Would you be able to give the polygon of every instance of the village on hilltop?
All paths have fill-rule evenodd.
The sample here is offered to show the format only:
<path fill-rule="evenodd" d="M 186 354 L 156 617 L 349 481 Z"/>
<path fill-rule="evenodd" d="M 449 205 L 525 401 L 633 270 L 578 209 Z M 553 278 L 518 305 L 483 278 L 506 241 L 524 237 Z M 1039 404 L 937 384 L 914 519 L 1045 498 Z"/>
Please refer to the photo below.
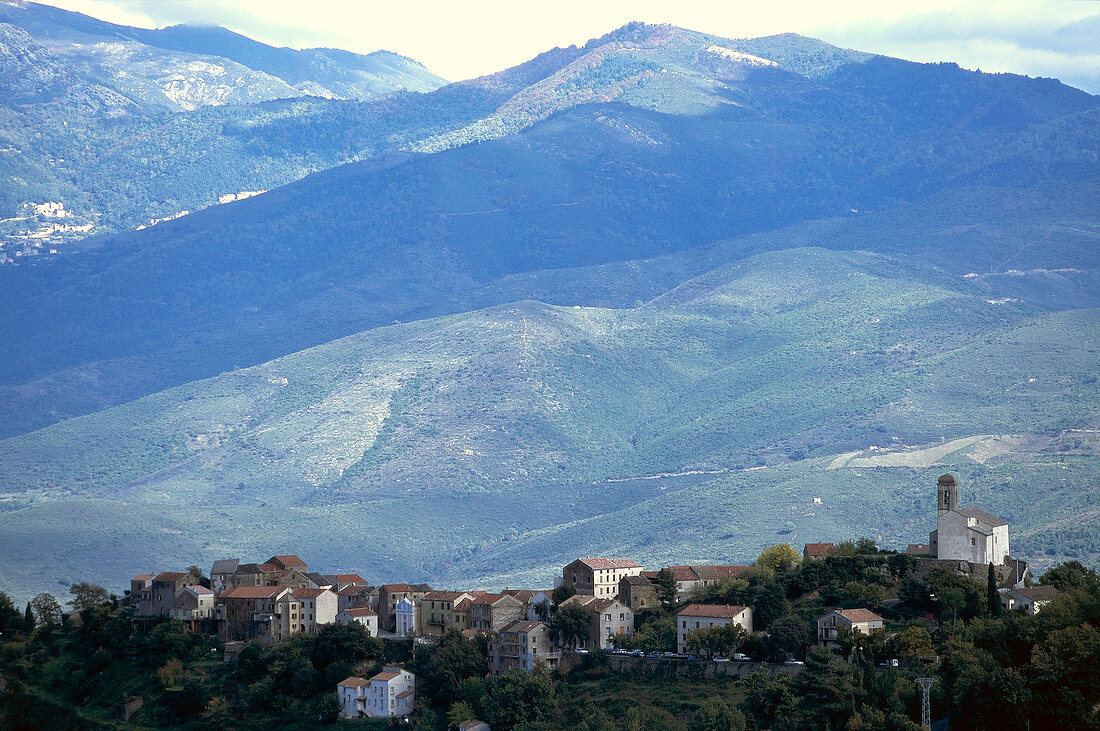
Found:
<path fill-rule="evenodd" d="M 357 573 L 324 574 L 312 571 L 297 554 L 273 555 L 261 563 L 243 563 L 237 558 L 214 561 L 208 579 L 198 571 L 135 575 L 123 603 L 132 608 L 134 617 L 166 617 L 179 620 L 191 631 L 217 635 L 225 645 L 225 661 L 232 662 L 249 641 L 276 646 L 298 633 L 316 634 L 324 624 L 359 625 L 372 637 L 405 638 L 431 645 L 452 629 L 469 636 L 484 633 L 489 637 L 489 675 L 557 668 L 565 659 L 600 649 L 632 657 L 696 660 L 703 654 L 716 663 L 751 660 L 747 655 L 715 656 L 714 645 L 699 639 L 722 630 L 735 639 L 722 645 L 726 654 L 754 632 L 753 607 L 692 601 L 710 588 L 753 569 L 748 565 L 676 565 L 650 571 L 631 558 L 584 557 L 565 564 L 553 588 L 486 590 L 437 590 L 426 584 L 391 583 L 374 586 Z M 911 544 L 906 548 L 918 580 L 937 567 L 984 584 L 989 571 L 1005 608 L 1035 613 L 1058 592 L 1048 586 L 1032 587 L 1027 563 L 1010 555 L 1008 523 L 976 507 L 958 508 L 956 479 L 948 473 L 937 482 L 937 525 L 926 544 Z M 344 718 L 410 715 L 415 699 L 415 676 L 403 667 L 388 666 L 371 678 L 349 677 L 337 685 Z M 834 649 L 842 638 L 858 633 L 868 636 L 885 631 L 880 607 L 836 608 L 818 618 L 817 644 Z M 677 652 L 653 653 L 624 649 L 635 632 L 635 614 L 665 604 L 675 608 Z M 840 555 L 841 548 L 831 543 L 807 543 L 802 554 L 803 565 Z M 551 612 L 579 617 L 584 626 L 572 632 L 554 631 Z M 787 662 L 794 673 L 802 662 L 791 656 Z"/>

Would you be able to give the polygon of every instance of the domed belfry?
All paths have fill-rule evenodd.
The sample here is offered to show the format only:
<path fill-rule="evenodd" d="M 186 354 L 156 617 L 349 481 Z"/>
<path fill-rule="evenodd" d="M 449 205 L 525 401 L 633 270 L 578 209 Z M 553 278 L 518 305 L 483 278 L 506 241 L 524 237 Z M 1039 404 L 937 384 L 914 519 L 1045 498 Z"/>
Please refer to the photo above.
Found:
<path fill-rule="evenodd" d="M 958 508 L 958 486 L 955 477 L 950 474 L 943 474 L 937 480 L 937 529 L 929 534 L 929 553 L 940 559 L 961 560 L 976 564 L 1002 565 L 1009 556 L 1009 535 L 1007 522 L 976 507 Z"/>
<path fill-rule="evenodd" d="M 957 509 L 957 482 L 955 478 L 952 474 L 947 473 L 938 477 L 938 510 L 941 515 L 945 512 Z"/>

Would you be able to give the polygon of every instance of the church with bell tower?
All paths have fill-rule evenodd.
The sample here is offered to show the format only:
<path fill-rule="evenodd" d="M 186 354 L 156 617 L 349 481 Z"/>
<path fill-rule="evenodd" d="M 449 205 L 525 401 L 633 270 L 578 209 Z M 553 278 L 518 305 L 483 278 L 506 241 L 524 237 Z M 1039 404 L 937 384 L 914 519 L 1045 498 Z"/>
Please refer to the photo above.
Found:
<path fill-rule="evenodd" d="M 1008 523 L 976 507 L 958 508 L 958 484 L 953 474 L 945 474 L 939 477 L 937 484 L 937 529 L 929 533 L 929 553 L 939 559 L 967 561 L 972 564 L 984 565 L 990 563 L 999 566 L 1006 563 L 1010 555 Z"/>

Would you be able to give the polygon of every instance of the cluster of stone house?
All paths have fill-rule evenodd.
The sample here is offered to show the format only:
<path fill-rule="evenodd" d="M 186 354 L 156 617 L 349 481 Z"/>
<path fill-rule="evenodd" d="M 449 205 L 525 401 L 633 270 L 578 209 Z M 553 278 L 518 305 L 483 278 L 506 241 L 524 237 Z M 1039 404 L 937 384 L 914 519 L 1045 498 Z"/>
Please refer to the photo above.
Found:
<path fill-rule="evenodd" d="M 284 641 L 297 632 L 314 633 L 326 623 L 359 623 L 375 636 L 378 631 L 378 618 L 373 605 L 378 591 L 357 574 L 324 575 L 308 571 L 306 563 L 296 555 L 276 555 L 261 563 L 241 563 L 239 559 L 217 560 L 211 568 L 209 586 L 200 584 L 202 578 L 191 573 L 167 572 L 139 575 L 132 579 L 129 599 L 137 616 L 163 616 L 184 621 L 191 630 L 216 632 L 224 642 L 256 640 L 271 645 Z"/>

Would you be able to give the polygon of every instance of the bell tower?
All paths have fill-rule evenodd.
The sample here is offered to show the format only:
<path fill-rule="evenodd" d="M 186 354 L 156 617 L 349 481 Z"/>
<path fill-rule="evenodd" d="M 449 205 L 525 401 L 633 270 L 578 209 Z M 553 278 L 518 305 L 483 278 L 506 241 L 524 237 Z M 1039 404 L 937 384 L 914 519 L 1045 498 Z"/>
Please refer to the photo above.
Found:
<path fill-rule="evenodd" d="M 952 474 L 948 473 L 939 477 L 937 486 L 938 498 L 938 515 L 941 516 L 950 511 L 957 509 L 957 483 L 955 478 Z"/>

